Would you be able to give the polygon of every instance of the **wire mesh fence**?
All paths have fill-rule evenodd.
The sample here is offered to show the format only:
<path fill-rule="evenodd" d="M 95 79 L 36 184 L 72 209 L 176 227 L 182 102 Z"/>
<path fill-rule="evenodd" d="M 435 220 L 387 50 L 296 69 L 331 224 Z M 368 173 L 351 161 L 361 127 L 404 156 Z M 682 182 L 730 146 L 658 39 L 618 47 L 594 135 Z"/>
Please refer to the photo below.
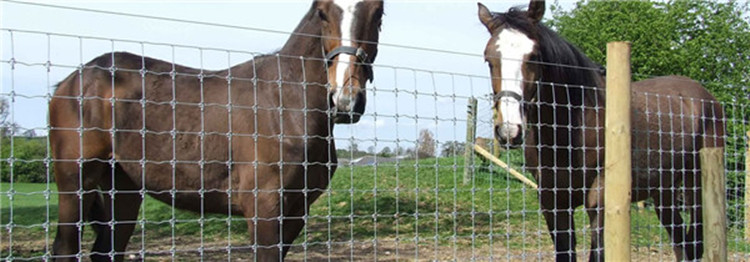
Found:
<path fill-rule="evenodd" d="M 329 185 L 320 191 L 321 195 L 301 217 L 306 223 L 292 245 L 288 260 L 552 260 L 555 252 L 539 205 L 538 192 L 513 178 L 507 171 L 476 155 L 469 183 L 463 183 L 465 132 L 467 123 L 466 106 L 470 97 L 478 98 L 476 141 L 470 141 L 488 149 L 500 159 L 531 179 L 532 175 L 524 160 L 524 149 L 511 149 L 495 140 L 493 102 L 488 76 L 375 63 L 375 82 L 367 88 L 367 108 L 358 125 L 336 125 L 330 141 L 336 144 L 337 162 L 322 163 L 326 167 L 336 166 Z M 120 160 L 79 158 L 65 160 L 53 159 L 49 135 L 53 128 L 48 124 L 46 112 L 59 82 L 72 72 L 90 69 L 113 75 L 126 69 L 114 67 L 95 68 L 84 66 L 88 61 L 104 53 L 123 51 L 164 60 L 174 64 L 191 64 L 202 71 L 185 77 L 196 81 L 214 77 L 226 83 L 225 88 L 239 82 L 276 82 L 280 79 L 244 79 L 227 75 L 212 76 L 201 73 L 262 57 L 261 52 L 226 49 L 3 28 L 2 79 L 3 127 L 0 199 L 0 258 L 19 261 L 49 259 L 58 224 L 58 199 L 66 195 L 82 198 L 83 191 L 60 191 L 54 177 L 53 164 L 66 161 L 77 164 L 93 160 L 116 166 Z M 136 219 L 125 221 L 95 221 L 80 219 L 72 224 L 82 236 L 78 258 L 89 257 L 95 237 L 92 228 L 102 224 L 107 231 L 120 223 L 134 223 L 135 229 L 124 256 L 132 260 L 214 260 L 251 259 L 259 246 L 248 232 L 248 224 L 253 221 L 227 207 L 226 212 L 193 212 L 180 210 L 177 194 L 197 194 L 201 210 L 212 209 L 204 195 L 215 193 L 233 196 L 226 188 L 197 187 L 177 189 L 173 180 L 168 188 L 149 188 L 144 186 L 122 191 L 102 187 L 90 190 L 101 196 L 129 193 L 142 201 Z M 721 105 L 726 112 L 725 149 L 727 183 L 728 248 L 732 261 L 750 260 L 750 239 L 744 236 L 746 203 L 743 197 L 750 108 L 746 105 L 724 101 Z M 674 260 L 670 237 L 651 209 L 657 209 L 652 200 L 635 204 L 632 222 L 634 259 L 641 261 Z M 664 98 L 644 94 L 652 111 L 643 112 L 653 122 L 680 126 L 695 117 L 685 112 L 684 101 L 661 104 Z M 588 253 L 592 231 L 586 212 L 593 209 L 572 209 L 580 257 Z M 167 130 L 166 137 L 173 140 L 182 132 L 197 136 L 225 136 L 231 132 L 200 129 L 201 123 L 214 120 L 200 117 L 190 124 L 199 131 Z M 224 102 L 175 103 L 193 110 L 215 107 L 224 110 L 242 110 L 242 106 L 228 103 Z M 203 167 L 209 159 L 183 160 L 172 156 L 165 159 L 131 159 L 140 166 L 155 162 L 178 162 Z M 665 127 L 655 135 L 672 144 L 691 132 L 675 132 Z M 313 164 L 304 158 L 300 163 L 293 161 L 252 162 L 243 164 L 288 166 Z M 682 194 L 678 194 L 676 205 L 685 218 L 690 206 Z M 102 95 L 79 95 L 68 98 L 82 103 L 87 99 L 110 100 Z M 241 165 L 243 161 L 230 158 L 214 163 L 218 166 Z M 279 106 L 266 109 L 277 112 L 308 112 Z M 661 149 L 643 151 L 660 162 Z M 165 102 L 146 99 L 120 102 L 160 104 Z M 128 129 L 100 129 L 110 137 Z M 140 75 L 169 73 L 160 71 L 138 70 L 132 73 Z M 672 165 L 677 173 L 696 171 L 687 167 Z M 466 56 L 428 50 L 439 57 Z M 583 125 L 584 132 L 597 132 L 601 127 Z M 233 134 L 229 137 L 257 137 L 259 133 Z M 173 165 L 165 171 L 173 174 L 172 179 L 180 179 Z M 295 83 L 310 88 L 324 88 L 311 83 Z M 405 48 L 396 44 L 380 50 Z M 137 128 L 133 132 L 162 132 Z M 601 150 L 602 144 L 592 144 L 591 149 Z M 280 135 L 278 141 L 296 137 Z M 83 129 L 73 128 L 81 137 Z M 269 193 L 285 194 L 283 189 Z M 479 63 L 480 56 L 470 55 Z M 259 192 L 257 187 L 245 192 Z M 177 150 L 174 143 L 168 150 Z"/>

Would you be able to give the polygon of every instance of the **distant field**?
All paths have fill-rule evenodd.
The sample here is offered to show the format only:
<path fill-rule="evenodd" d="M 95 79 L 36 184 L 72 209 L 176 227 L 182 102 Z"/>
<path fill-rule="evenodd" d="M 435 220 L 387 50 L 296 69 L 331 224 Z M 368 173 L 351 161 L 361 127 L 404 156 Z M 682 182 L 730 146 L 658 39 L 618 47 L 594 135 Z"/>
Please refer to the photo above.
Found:
<path fill-rule="evenodd" d="M 472 184 L 462 185 L 463 168 L 461 159 L 445 158 L 418 160 L 375 166 L 339 168 L 334 177 L 329 191 L 313 204 L 308 220 L 308 226 L 296 240 L 289 258 L 318 257 L 358 258 L 354 254 L 371 254 L 365 259 L 412 258 L 490 257 L 548 257 L 553 248 L 537 204 L 536 191 L 532 190 L 501 172 L 484 168 L 478 171 Z M 236 216 L 229 219 L 226 215 L 204 215 L 202 225 L 200 214 L 177 210 L 146 196 L 140 218 L 143 222 L 138 226 L 128 248 L 135 253 L 145 248 L 147 257 L 168 257 L 174 248 L 177 257 L 194 258 L 201 243 L 210 249 L 205 250 L 204 257 L 226 259 L 226 247 L 231 245 L 233 257 L 243 257 L 249 244 L 244 218 Z M 47 252 L 54 238 L 57 215 L 57 198 L 55 185 L 51 184 L 47 195 L 47 184 L 3 183 L 0 187 L 0 221 L 2 227 L 0 243 L 0 258 L 14 257 L 19 258 L 41 257 Z M 633 250 L 644 256 L 672 256 L 668 238 L 652 211 L 633 209 Z M 580 209 L 576 217 L 579 250 L 588 249 L 588 219 Z M 750 246 L 734 241 L 742 235 L 733 228 L 730 232 L 729 249 L 735 252 L 748 253 Z M 88 229 L 85 233 L 84 251 L 89 249 L 92 235 Z M 521 161 L 516 156 L 510 162 Z M 180 250 L 194 250 L 184 254 Z"/>

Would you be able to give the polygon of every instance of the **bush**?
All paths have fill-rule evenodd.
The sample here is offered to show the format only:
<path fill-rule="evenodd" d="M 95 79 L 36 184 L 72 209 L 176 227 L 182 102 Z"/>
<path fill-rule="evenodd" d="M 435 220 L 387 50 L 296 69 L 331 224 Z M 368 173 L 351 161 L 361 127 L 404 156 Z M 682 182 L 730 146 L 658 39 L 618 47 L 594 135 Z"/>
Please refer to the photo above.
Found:
<path fill-rule="evenodd" d="M 47 182 L 47 167 L 45 163 L 47 156 L 47 148 L 46 137 L 29 138 L 25 137 L 13 137 L 13 160 L 10 159 L 11 154 L 11 140 L 7 137 L 3 137 L 0 143 L 1 148 L 0 153 L 0 180 L 3 182 L 10 182 L 12 174 L 14 182 L 19 182 L 42 183 Z M 53 175 L 50 169 L 50 181 L 53 181 Z M 13 169 L 11 174 L 11 161 L 13 164 Z"/>

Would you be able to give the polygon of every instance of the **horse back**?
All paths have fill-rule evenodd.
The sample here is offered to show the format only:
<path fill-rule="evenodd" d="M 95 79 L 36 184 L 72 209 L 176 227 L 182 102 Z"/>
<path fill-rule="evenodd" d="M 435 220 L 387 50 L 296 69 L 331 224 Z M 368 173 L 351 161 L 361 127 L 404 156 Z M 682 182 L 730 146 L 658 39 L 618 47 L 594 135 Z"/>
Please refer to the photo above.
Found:
<path fill-rule="evenodd" d="M 679 183 L 680 176 L 671 176 L 654 179 L 654 175 L 676 172 L 691 172 L 698 167 L 698 151 L 704 147 L 719 147 L 723 146 L 724 125 L 723 120 L 724 113 L 720 103 L 699 83 L 689 78 L 680 76 L 664 76 L 632 83 L 632 120 L 633 136 L 632 140 L 633 154 L 633 168 L 636 175 L 636 183 L 643 186 L 648 185 L 652 186 L 656 183 Z"/>

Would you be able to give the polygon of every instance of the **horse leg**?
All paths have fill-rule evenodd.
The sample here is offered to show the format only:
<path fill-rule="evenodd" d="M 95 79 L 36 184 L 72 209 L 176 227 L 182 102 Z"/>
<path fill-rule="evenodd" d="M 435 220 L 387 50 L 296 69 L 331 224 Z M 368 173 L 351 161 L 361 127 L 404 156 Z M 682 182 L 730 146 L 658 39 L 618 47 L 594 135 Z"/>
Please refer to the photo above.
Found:
<path fill-rule="evenodd" d="M 596 207 L 593 209 L 587 211 L 592 231 L 591 236 L 591 242 L 590 249 L 589 261 L 593 262 L 598 261 L 604 261 L 604 237 L 603 233 L 604 225 L 604 216 L 603 211 L 600 207 Z"/>
<path fill-rule="evenodd" d="M 81 164 L 80 173 L 78 164 L 74 162 L 56 162 L 54 166 L 59 195 L 58 199 L 59 203 L 58 208 L 58 222 L 57 231 L 52 249 L 53 257 L 56 261 L 76 261 L 80 260 L 80 244 L 84 230 L 83 225 L 84 220 L 90 220 L 92 208 L 97 200 L 98 192 L 84 192 L 93 190 L 97 188 L 102 172 L 106 169 L 107 165 L 99 162 L 88 162 Z M 100 214 L 96 214 L 95 218 Z"/>
<path fill-rule="evenodd" d="M 282 255 L 284 258 L 289 251 L 293 242 L 305 225 L 305 221 L 303 217 L 307 214 L 309 203 L 305 206 L 305 196 L 301 193 L 286 193 L 284 196 L 284 209 L 285 207 L 283 222 L 283 248 Z"/>
<path fill-rule="evenodd" d="M 253 197 L 250 193 L 245 193 L 242 200 L 248 227 L 249 234 L 255 247 L 255 261 L 281 261 L 283 252 L 280 233 L 281 227 L 282 214 L 280 208 L 280 194 L 274 190 L 258 190 L 257 197 Z"/>
<path fill-rule="evenodd" d="M 685 249 L 687 260 L 692 261 L 698 260 L 702 257 L 703 251 L 703 233 L 702 210 L 702 186 L 701 177 L 699 172 L 692 172 L 686 175 L 684 183 L 686 203 L 691 216 L 689 228 L 686 239 Z"/>
<path fill-rule="evenodd" d="M 576 261 L 576 254 L 575 249 L 576 243 L 576 239 L 574 231 L 573 209 L 571 206 L 571 195 L 566 191 L 546 188 L 542 188 L 540 195 L 540 202 L 542 210 L 550 235 L 555 247 L 555 253 L 556 261 Z"/>
<path fill-rule="evenodd" d="M 284 243 L 283 256 L 285 257 L 290 249 L 291 245 L 304 227 L 306 223 L 304 216 L 308 215 L 310 206 L 321 194 L 321 190 L 315 190 L 307 193 L 307 199 L 306 203 L 303 201 L 304 195 L 300 193 L 293 193 L 299 195 L 294 198 L 289 198 L 296 200 L 285 202 L 285 207 L 289 206 L 288 213 L 287 211 L 283 222 L 284 228 L 283 235 Z M 292 204 L 294 205 L 287 205 Z"/>
<path fill-rule="evenodd" d="M 91 261 L 123 261 L 126 248 L 129 240 L 134 230 L 140 205 L 143 199 L 139 193 L 131 193 L 140 189 L 127 175 L 121 167 L 116 166 L 114 176 L 114 186 L 111 176 L 103 179 L 102 184 L 103 190 L 115 189 L 114 194 L 114 199 L 106 190 L 103 194 L 103 208 L 111 215 L 114 210 L 114 220 L 112 220 L 110 215 L 105 220 L 101 220 L 101 224 L 105 225 L 112 221 L 114 227 L 108 226 L 103 226 L 102 232 L 97 234 L 93 250 L 97 252 L 91 256 Z"/>
<path fill-rule="evenodd" d="M 684 250 L 684 241 L 685 237 L 683 220 L 681 216 L 679 207 L 675 206 L 677 202 L 677 195 L 674 190 L 662 188 L 657 191 L 652 197 L 654 201 L 655 211 L 663 226 L 667 231 L 673 243 L 673 248 L 678 261 L 682 261 L 685 257 Z"/>
<path fill-rule="evenodd" d="M 587 191 L 586 200 L 587 198 L 586 206 L 590 224 L 592 230 L 590 248 L 589 261 L 604 261 L 604 237 L 603 233 L 604 227 L 604 185 L 603 176 L 597 176 L 593 184 Z"/>
<path fill-rule="evenodd" d="M 108 241 L 111 237 L 111 232 L 107 224 L 111 219 L 112 214 L 111 209 L 107 208 L 105 204 L 108 200 L 105 200 L 106 191 L 110 189 L 105 186 L 107 185 L 101 185 L 100 191 L 104 192 L 104 195 L 96 193 L 93 201 L 90 213 L 90 217 L 89 219 L 95 232 L 95 239 L 90 257 L 91 261 L 110 261 L 107 257 L 108 247 L 110 245 L 105 245 L 104 240 Z"/>

